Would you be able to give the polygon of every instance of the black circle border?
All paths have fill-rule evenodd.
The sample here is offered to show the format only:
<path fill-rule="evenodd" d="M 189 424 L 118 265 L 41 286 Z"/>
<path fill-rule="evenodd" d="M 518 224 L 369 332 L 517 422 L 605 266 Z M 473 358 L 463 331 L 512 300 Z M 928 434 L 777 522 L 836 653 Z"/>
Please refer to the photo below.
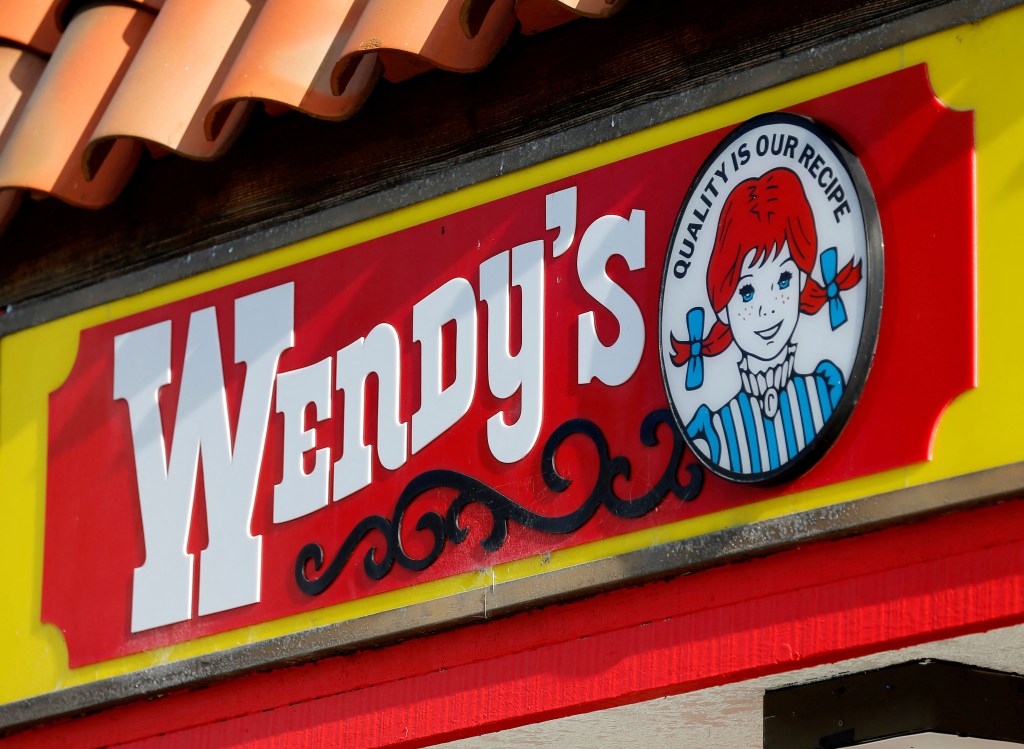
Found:
<path fill-rule="evenodd" d="M 724 137 L 698 169 L 680 206 L 666 252 L 658 305 L 658 352 L 663 384 L 672 415 L 690 451 L 704 467 L 719 477 L 741 484 L 771 486 L 793 479 L 809 470 L 834 443 L 845 426 L 860 397 L 874 358 L 881 319 L 884 285 L 884 244 L 877 204 L 867 176 L 859 160 L 843 138 L 826 125 L 808 116 L 785 112 L 775 112 L 757 116 L 741 124 Z M 665 290 L 672 262 L 672 251 L 686 208 L 706 173 L 734 143 L 752 130 L 776 123 L 795 125 L 812 133 L 828 146 L 849 174 L 859 200 L 866 238 L 865 261 L 866 296 L 863 323 L 854 364 L 840 400 L 832 414 L 812 441 L 792 459 L 773 470 L 747 474 L 726 470 L 711 462 L 691 441 L 671 395 L 662 334 Z"/>

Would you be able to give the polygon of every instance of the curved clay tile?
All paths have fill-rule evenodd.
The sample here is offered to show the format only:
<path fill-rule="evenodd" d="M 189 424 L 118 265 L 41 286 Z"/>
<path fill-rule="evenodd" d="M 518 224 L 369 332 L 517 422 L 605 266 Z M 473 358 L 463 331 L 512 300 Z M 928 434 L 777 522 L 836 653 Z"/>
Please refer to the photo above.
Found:
<path fill-rule="evenodd" d="M 543 31 L 578 17 L 605 18 L 615 13 L 625 4 L 626 0 L 517 0 L 515 10 L 523 32 L 529 34 Z M 489 2 L 487 0 L 465 0 L 470 5 Z"/>
<path fill-rule="evenodd" d="M 605 18 L 615 13 L 625 4 L 625 0 L 548 0 L 562 5 L 576 13 L 583 16 L 595 18 Z M 536 0 L 526 0 L 535 2 Z"/>
<path fill-rule="evenodd" d="M 99 207 L 114 199 L 130 176 L 139 150 L 129 146 L 113 148 L 93 179 L 89 182 L 82 171 L 81 156 L 88 137 L 117 86 L 124 68 L 145 36 L 153 17 L 146 10 L 118 5 L 89 6 L 74 17 L 59 42 L 19 117 L 14 121 L 0 155 L 0 189 L 13 187 L 54 195 L 68 202 L 82 206 Z"/>
<path fill-rule="evenodd" d="M 165 0 L 150 31 L 95 131 L 89 148 L 90 160 L 97 149 L 107 148 L 110 142 L 127 138 L 147 141 L 193 158 L 215 158 L 226 148 L 247 114 L 247 104 L 225 110 L 207 138 L 205 119 L 258 10 L 260 0 Z"/>
<path fill-rule="evenodd" d="M 257 99 L 287 106 L 322 118 L 341 119 L 351 115 L 361 106 L 379 77 L 380 70 L 375 53 L 363 56 L 352 67 L 351 74 L 337 95 L 332 88 L 332 75 L 335 63 L 340 57 L 358 19 L 358 8 L 363 5 L 362 0 L 305 0 L 300 14 L 296 12 L 294 0 L 267 0 L 217 95 L 214 108 L 207 116 L 208 130 L 225 108 L 240 99 Z"/>
<path fill-rule="evenodd" d="M 111 201 L 128 181 L 143 144 L 154 154 L 177 153 L 199 158 L 215 158 L 229 145 L 254 100 L 262 100 L 270 113 L 290 108 L 336 120 L 356 112 L 381 74 L 395 82 L 434 68 L 470 73 L 486 66 L 518 23 L 528 33 L 582 16 L 607 17 L 626 0 L 304 0 L 299 6 L 292 0 L 112 0 L 83 6 L 61 37 L 60 22 L 71 0 L 0 0 L 0 228 L 24 192 L 53 195 L 77 205 L 99 207 Z M 19 46 L 54 54 L 49 63 Z M 32 96 L 23 81 L 39 79 Z"/>
<path fill-rule="evenodd" d="M 46 65 L 46 59 L 31 51 L 0 46 L 0 150 L 4 147 L 13 128 L 42 75 Z"/>
<path fill-rule="evenodd" d="M 7 47 L 0 47 L 0 152 L 8 141 L 14 125 L 20 116 L 45 67 L 46 61 L 40 56 L 31 51 Z M 20 189 L 0 190 L 0 233 L 5 228 L 20 203 L 23 193 Z"/>
<path fill-rule="evenodd" d="M 365 0 L 365 6 L 354 25 L 333 73 L 336 91 L 340 82 L 347 80 L 351 68 L 362 55 L 376 51 L 383 66 L 385 79 L 399 81 L 434 67 L 459 72 L 471 72 L 481 69 L 488 64 L 514 28 L 513 0 L 496 0 L 481 21 L 479 31 L 473 36 L 468 38 L 461 25 L 462 0 Z"/>
<path fill-rule="evenodd" d="M 60 17 L 70 0 L 7 0 L 0 3 L 0 39 L 13 42 L 49 55 L 54 49 L 60 36 Z"/>

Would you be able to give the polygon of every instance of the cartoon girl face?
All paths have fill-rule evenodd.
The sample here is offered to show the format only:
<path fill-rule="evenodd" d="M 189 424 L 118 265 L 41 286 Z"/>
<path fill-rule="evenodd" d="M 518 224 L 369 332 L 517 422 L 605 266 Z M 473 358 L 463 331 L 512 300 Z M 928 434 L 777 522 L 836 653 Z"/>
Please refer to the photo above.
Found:
<path fill-rule="evenodd" d="M 703 386 L 703 357 L 717 356 L 735 344 L 745 358 L 744 370 L 758 373 L 779 365 L 793 352 L 790 344 L 802 313 L 812 315 L 827 307 L 833 331 L 845 322 L 846 314 L 839 293 L 860 283 L 861 265 L 852 261 L 839 270 L 836 247 L 819 250 L 813 212 L 799 177 L 790 169 L 779 167 L 738 183 L 725 199 L 709 260 L 706 280 L 709 305 L 717 319 L 707 335 L 703 336 L 706 308 L 692 308 L 686 315 L 687 340 L 672 335 L 673 364 L 687 367 L 685 386 L 690 391 Z M 823 285 L 810 276 L 820 260 Z"/>
<path fill-rule="evenodd" d="M 736 345 L 748 356 L 771 363 L 782 355 L 795 330 L 800 314 L 800 296 L 806 276 L 793 259 L 787 241 L 779 252 L 758 253 L 755 247 L 747 253 L 741 267 L 736 289 L 724 308 L 718 314 L 719 319 L 730 327 Z"/>

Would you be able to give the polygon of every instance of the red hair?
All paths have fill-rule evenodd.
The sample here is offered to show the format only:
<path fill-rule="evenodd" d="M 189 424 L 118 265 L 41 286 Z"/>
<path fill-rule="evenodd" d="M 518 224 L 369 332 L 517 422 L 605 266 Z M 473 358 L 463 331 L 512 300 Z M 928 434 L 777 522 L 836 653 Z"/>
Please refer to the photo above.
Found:
<path fill-rule="evenodd" d="M 769 252 L 776 258 L 786 244 L 797 267 L 807 276 L 800 300 L 800 312 L 816 314 L 828 299 L 827 290 L 810 277 L 817 258 L 817 235 L 813 214 L 800 180 L 792 170 L 779 167 L 771 170 L 756 178 L 750 178 L 739 183 L 727 197 L 720 216 L 707 274 L 707 289 L 712 308 L 716 314 L 725 308 L 736 291 L 744 260 L 750 252 L 754 252 L 753 263 L 766 258 Z M 715 356 L 728 348 L 733 339 L 730 327 L 719 319 L 701 344 L 701 354 Z M 861 279 L 860 265 L 850 262 L 837 274 L 835 282 L 839 289 L 853 288 Z M 673 362 L 681 367 L 690 356 L 689 345 L 673 338 Z"/>

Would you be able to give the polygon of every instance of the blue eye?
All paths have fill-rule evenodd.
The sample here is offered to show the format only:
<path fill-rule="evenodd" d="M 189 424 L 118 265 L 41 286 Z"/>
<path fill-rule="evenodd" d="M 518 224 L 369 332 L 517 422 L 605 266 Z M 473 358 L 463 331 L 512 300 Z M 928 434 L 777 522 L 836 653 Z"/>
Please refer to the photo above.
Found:
<path fill-rule="evenodd" d="M 788 271 L 784 271 L 779 278 L 778 285 L 779 289 L 787 289 L 789 286 L 792 278 L 792 274 Z"/>
<path fill-rule="evenodd" d="M 741 298 L 743 302 L 750 302 L 754 295 L 754 290 L 753 286 L 749 284 L 746 284 L 739 290 Z"/>

